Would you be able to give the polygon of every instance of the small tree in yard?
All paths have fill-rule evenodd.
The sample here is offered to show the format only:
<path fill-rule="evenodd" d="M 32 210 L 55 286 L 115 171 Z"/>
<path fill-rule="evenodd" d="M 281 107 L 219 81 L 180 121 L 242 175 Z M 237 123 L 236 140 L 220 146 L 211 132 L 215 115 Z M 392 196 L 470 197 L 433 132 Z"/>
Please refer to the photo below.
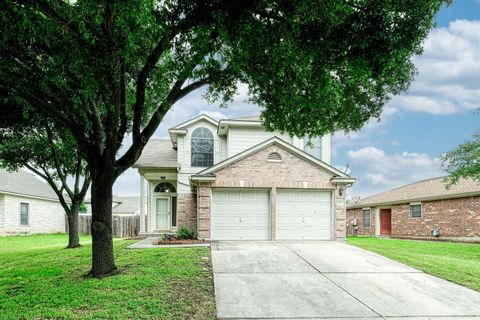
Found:
<path fill-rule="evenodd" d="M 441 157 L 443 162 L 444 170 L 450 175 L 444 179 L 448 188 L 449 187 L 459 182 L 460 178 L 470 178 L 480 182 L 480 134 L 474 135 L 472 140 L 462 143 L 455 149 L 445 154 Z"/>
<path fill-rule="evenodd" d="M 0 85 L 17 104 L 50 118 L 61 127 L 67 129 L 75 140 L 80 154 L 87 162 L 92 176 L 92 276 L 99 277 L 115 272 L 112 238 L 112 187 L 118 176 L 135 163 L 146 144 L 172 105 L 201 86 L 208 86 L 206 97 L 211 100 L 230 101 L 239 82 L 247 83 L 251 97 L 262 109 L 262 119 L 267 130 L 277 130 L 299 136 L 315 136 L 341 129 L 356 130 L 372 117 L 379 117 L 383 106 L 391 96 L 407 89 L 414 75 L 412 55 L 420 53 L 422 42 L 432 27 L 434 16 L 442 4 L 442 0 L 326 0 L 279 1 L 265 0 L 224 1 L 220 0 L 143 0 L 119 1 L 3 0 L 0 5 L 0 27 L 2 31 L 0 75 Z M 132 142 L 125 154 L 118 154 L 127 133 L 131 133 Z"/>
<path fill-rule="evenodd" d="M 22 113 L 15 112 L 11 113 L 1 112 L 0 117 L 0 166 L 9 170 L 18 170 L 22 167 L 26 167 L 47 182 L 55 192 L 67 216 L 69 238 L 67 248 L 75 248 L 80 246 L 79 237 L 78 215 L 87 191 L 90 185 L 90 175 L 77 149 L 75 141 L 71 136 L 68 130 L 58 130 L 42 118 L 27 116 Z M 70 176 L 73 181 L 70 185 L 68 181 Z M 8 105 L 4 100 L 3 106 Z M 7 111 L 1 107 L 0 111 Z"/>

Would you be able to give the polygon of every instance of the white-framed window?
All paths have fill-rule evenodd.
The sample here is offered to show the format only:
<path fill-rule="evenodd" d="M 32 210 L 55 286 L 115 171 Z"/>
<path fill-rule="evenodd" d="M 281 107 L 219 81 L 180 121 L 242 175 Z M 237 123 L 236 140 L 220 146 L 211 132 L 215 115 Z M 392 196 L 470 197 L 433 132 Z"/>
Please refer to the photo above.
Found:
<path fill-rule="evenodd" d="M 304 139 L 304 151 L 318 159 L 322 160 L 322 138 L 320 137 L 314 137 L 310 139 L 306 136 Z"/>
<path fill-rule="evenodd" d="M 371 226 L 371 212 L 370 208 L 367 208 L 362 210 L 362 224 L 363 228 L 370 228 Z"/>
<path fill-rule="evenodd" d="M 20 224 L 23 225 L 28 226 L 29 224 L 29 204 L 27 203 L 20 203 Z"/>
<path fill-rule="evenodd" d="M 191 167 L 208 167 L 213 166 L 214 158 L 214 144 L 213 135 L 211 131 L 207 128 L 203 127 L 199 127 L 193 131 L 191 139 Z"/>
<path fill-rule="evenodd" d="M 420 203 L 414 203 L 410 204 L 410 217 L 413 218 L 421 218 L 422 216 L 422 207 Z"/>

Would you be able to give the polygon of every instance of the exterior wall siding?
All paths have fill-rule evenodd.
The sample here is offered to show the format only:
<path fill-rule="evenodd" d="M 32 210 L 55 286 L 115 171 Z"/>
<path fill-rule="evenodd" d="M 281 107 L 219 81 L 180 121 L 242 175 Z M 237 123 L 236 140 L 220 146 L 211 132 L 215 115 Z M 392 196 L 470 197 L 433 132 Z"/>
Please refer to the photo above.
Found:
<path fill-rule="evenodd" d="M 272 226 L 275 226 L 276 188 L 307 189 L 320 189 L 333 192 L 334 235 L 336 239 L 345 237 L 346 229 L 346 218 L 345 193 L 341 196 L 335 186 L 330 181 L 332 174 L 323 169 L 300 158 L 280 146 L 272 145 L 215 172 L 216 178 L 214 182 L 199 184 L 199 194 L 198 216 L 199 223 L 198 230 L 199 238 L 210 239 L 211 192 L 212 188 L 263 188 L 271 190 Z M 268 162 L 267 157 L 272 152 L 278 152 L 282 158 L 282 162 Z M 275 238 L 275 228 L 272 228 L 272 237 Z"/>
<path fill-rule="evenodd" d="M 276 136 L 290 143 L 293 143 L 293 139 L 287 135 L 283 135 L 277 132 L 267 132 L 262 128 L 250 127 L 252 128 L 230 128 L 228 134 L 229 141 L 228 150 L 228 158 L 235 155 L 264 141 L 272 137 Z"/>
<path fill-rule="evenodd" d="M 3 215 L 3 227 L 0 231 L 0 235 L 21 234 L 46 233 L 66 232 L 66 216 L 63 208 L 58 201 L 38 199 L 21 196 L 9 195 L 4 194 L 2 198 L 1 204 Z M 20 203 L 29 203 L 29 224 L 26 226 L 20 224 Z"/>
<path fill-rule="evenodd" d="M 471 197 L 459 198 L 422 202 L 422 217 L 418 218 L 414 218 L 410 217 L 410 203 L 391 205 L 392 223 L 392 237 L 426 237 L 430 236 L 430 231 L 434 228 L 439 228 L 441 236 L 448 237 L 475 237 L 480 236 L 480 197 Z M 358 235 L 372 235 L 371 230 L 365 230 L 361 224 L 361 209 L 347 209 L 347 220 L 350 221 L 356 216 L 359 223 Z M 376 208 L 371 208 L 372 212 L 372 223 L 375 223 L 375 214 Z"/>

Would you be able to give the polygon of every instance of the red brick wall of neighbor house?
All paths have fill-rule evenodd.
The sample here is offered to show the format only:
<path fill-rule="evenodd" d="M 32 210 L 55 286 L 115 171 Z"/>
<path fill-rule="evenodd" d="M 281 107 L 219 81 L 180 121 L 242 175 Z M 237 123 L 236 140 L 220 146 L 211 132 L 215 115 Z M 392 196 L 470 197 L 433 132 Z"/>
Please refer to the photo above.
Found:
<path fill-rule="evenodd" d="M 357 219 L 357 223 L 358 227 L 357 231 L 357 235 L 375 235 L 376 217 L 374 208 L 371 208 L 371 228 L 363 228 L 363 210 L 360 208 L 356 208 L 354 209 L 347 209 L 346 217 L 346 221 L 348 225 L 347 231 L 347 235 L 353 235 L 353 227 L 352 223 L 355 217 Z"/>
<path fill-rule="evenodd" d="M 439 228 L 441 236 L 450 237 L 465 237 L 480 236 L 480 197 L 471 197 L 422 202 L 422 218 L 410 218 L 410 208 L 409 204 L 397 205 L 392 207 L 392 236 L 429 236 L 431 228 Z"/>
<path fill-rule="evenodd" d="M 178 224 L 178 228 L 185 227 L 196 230 L 197 226 L 197 220 L 196 215 L 197 207 L 196 209 L 197 203 L 196 194 L 192 193 L 193 194 L 178 194 L 177 199 L 177 206 Z"/>
<path fill-rule="evenodd" d="M 210 216 L 211 188 L 219 187 L 248 188 L 272 188 L 272 200 L 275 201 L 276 188 L 305 188 L 305 182 L 307 188 L 324 189 L 328 189 L 335 190 L 335 185 L 331 184 L 330 180 L 332 174 L 317 166 L 298 157 L 287 150 L 277 145 L 272 145 L 226 167 L 221 169 L 215 173 L 216 177 L 215 181 L 211 183 L 203 183 L 199 185 L 199 238 L 210 238 Z M 345 193 L 341 197 L 336 190 L 334 203 L 335 225 L 335 237 L 340 238 L 345 237 Z M 268 162 L 267 157 L 272 152 L 278 152 L 282 158 L 282 162 Z M 272 207 L 272 236 L 275 237 L 275 206 L 273 202 Z"/>

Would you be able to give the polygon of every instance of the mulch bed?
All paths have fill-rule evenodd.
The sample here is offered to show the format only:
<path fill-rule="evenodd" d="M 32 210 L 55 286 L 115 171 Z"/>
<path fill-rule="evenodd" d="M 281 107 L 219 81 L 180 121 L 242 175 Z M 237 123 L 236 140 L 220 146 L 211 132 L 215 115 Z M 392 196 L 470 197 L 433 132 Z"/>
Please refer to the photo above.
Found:
<path fill-rule="evenodd" d="M 201 240 L 187 240 L 173 239 L 171 240 L 159 240 L 154 242 L 155 245 L 178 245 L 197 244 L 204 244 L 209 243 L 209 241 Z"/>

